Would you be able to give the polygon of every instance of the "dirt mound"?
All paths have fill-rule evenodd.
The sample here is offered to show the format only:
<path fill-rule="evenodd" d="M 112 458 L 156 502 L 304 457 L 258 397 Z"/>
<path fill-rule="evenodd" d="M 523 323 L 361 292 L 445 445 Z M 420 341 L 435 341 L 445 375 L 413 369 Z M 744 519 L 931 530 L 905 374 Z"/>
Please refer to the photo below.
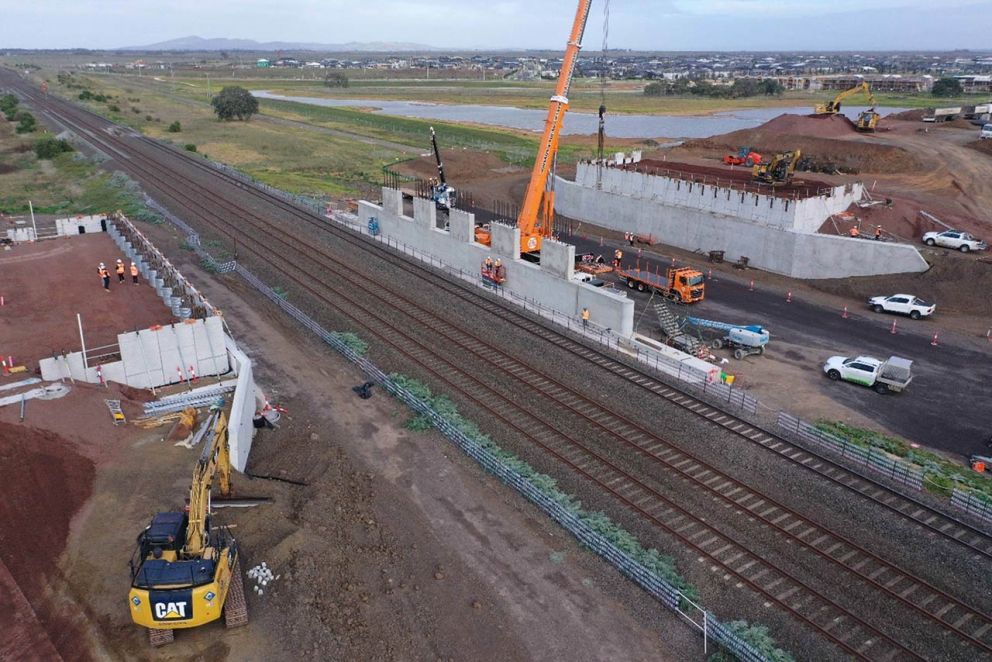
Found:
<path fill-rule="evenodd" d="M 505 163 L 495 155 L 476 151 L 458 150 L 447 150 L 442 149 L 441 153 L 446 177 L 450 183 L 457 187 L 459 183 L 490 176 L 495 172 L 504 172 L 507 167 Z M 433 154 L 428 154 L 418 158 L 400 163 L 390 169 L 404 175 L 425 179 L 437 176 L 437 166 Z"/>
<path fill-rule="evenodd" d="M 932 109 L 918 108 L 891 114 L 886 116 L 885 119 L 920 122 L 924 117 L 929 115 Z"/>
<path fill-rule="evenodd" d="M 811 115 L 807 116 L 791 114 L 783 114 L 757 127 L 755 131 L 772 134 L 777 133 L 781 134 L 806 136 L 816 138 L 843 138 L 858 134 L 853 122 L 844 115 Z"/>
<path fill-rule="evenodd" d="M 992 155 L 992 140 L 987 139 L 985 140 L 977 140 L 969 143 L 965 146 L 985 154 Z"/>
<path fill-rule="evenodd" d="M 886 276 L 809 281 L 810 285 L 817 289 L 842 296 L 865 299 L 872 296 L 902 292 L 913 294 L 938 305 L 938 310 L 976 315 L 992 315 L 992 298 L 982 295 L 992 290 L 992 263 L 969 256 L 950 256 L 939 256 L 929 271 L 921 274 L 899 274 Z M 929 259 L 934 256 L 926 255 Z"/>
<path fill-rule="evenodd" d="M 54 434 L 23 426 L 0 422 L 0 483 L 5 487 L 0 502 L 0 559 L 37 616 L 37 620 L 65 660 L 84 659 L 86 654 L 80 644 L 81 637 L 72 624 L 47 597 L 46 587 L 57 572 L 57 561 L 67 542 L 71 519 L 91 494 L 95 470 L 93 463 L 75 451 L 71 444 Z M 17 637 L 17 633 L 5 632 L 5 636 Z"/>

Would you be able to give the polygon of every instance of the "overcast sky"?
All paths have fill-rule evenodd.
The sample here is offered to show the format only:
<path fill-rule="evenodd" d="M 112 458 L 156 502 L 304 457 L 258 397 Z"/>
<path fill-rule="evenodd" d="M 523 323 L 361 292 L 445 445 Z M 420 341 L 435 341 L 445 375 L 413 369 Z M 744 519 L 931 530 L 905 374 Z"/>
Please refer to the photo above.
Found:
<path fill-rule="evenodd" d="M 113 48 L 146 44 L 192 35 L 278 41 L 333 43 L 379 41 L 412 42 L 447 48 L 563 48 L 577 0 L 0 0 L 0 48 Z M 992 49 L 992 1 L 960 0 L 611 0 L 610 47 L 646 50 L 851 50 Z M 595 0 L 585 39 L 586 48 L 598 50 L 602 42 L 604 0 Z"/>

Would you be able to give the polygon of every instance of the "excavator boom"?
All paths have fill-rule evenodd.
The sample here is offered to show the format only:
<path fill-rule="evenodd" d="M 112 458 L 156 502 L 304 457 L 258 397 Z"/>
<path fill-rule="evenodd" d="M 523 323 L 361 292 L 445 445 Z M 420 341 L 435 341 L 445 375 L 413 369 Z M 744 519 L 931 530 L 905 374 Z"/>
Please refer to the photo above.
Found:
<path fill-rule="evenodd" d="M 190 490 L 189 509 L 189 523 L 183 553 L 189 557 L 200 557 L 208 542 L 207 518 L 210 506 L 210 494 L 215 476 L 219 477 L 221 496 L 229 496 L 231 488 L 230 473 L 231 472 L 227 430 L 227 418 L 223 412 L 217 414 L 216 422 L 211 432 L 211 437 L 205 441 L 203 451 L 195 466 Z"/>
<path fill-rule="evenodd" d="M 868 104 L 873 111 L 875 104 L 875 99 L 868 82 L 862 82 L 849 89 L 841 92 L 831 101 L 826 104 L 818 104 L 815 109 L 815 114 L 838 114 L 841 112 L 842 102 L 849 97 L 860 92 L 864 92 L 868 98 Z"/>
<path fill-rule="evenodd" d="M 518 219 L 517 225 L 520 231 L 522 253 L 540 251 L 542 237 L 551 236 L 553 213 L 553 192 L 548 190 L 548 183 L 555 161 L 564 117 L 569 105 L 568 96 L 572 79 L 591 5 L 591 0 L 579 0 L 578 5 L 555 92 L 551 99 L 548 113 L 538 152 Z"/>

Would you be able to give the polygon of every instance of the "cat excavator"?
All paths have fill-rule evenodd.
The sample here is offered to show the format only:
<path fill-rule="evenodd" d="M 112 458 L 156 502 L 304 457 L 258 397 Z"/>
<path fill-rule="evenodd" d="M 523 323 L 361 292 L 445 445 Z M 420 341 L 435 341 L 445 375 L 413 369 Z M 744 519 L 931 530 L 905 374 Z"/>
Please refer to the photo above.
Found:
<path fill-rule="evenodd" d="M 755 165 L 752 172 L 755 182 L 777 186 L 785 185 L 791 182 L 801 157 L 801 150 L 795 150 L 781 154 L 777 154 L 767 163 Z"/>
<path fill-rule="evenodd" d="M 814 115 L 835 115 L 841 113 L 842 101 L 862 91 L 867 95 L 869 108 L 860 113 L 855 123 L 857 129 L 863 131 L 875 131 L 881 115 L 875 111 L 876 102 L 868 82 L 863 81 L 851 88 L 838 93 L 834 99 L 824 104 L 818 104 L 815 108 Z"/>
<path fill-rule="evenodd" d="M 553 171 L 565 115 L 569 105 L 568 94 L 592 2 L 588 0 L 579 0 L 578 5 L 554 95 L 550 98 L 550 105 L 538 152 L 521 209 L 517 219 L 517 226 L 520 230 L 521 254 L 539 253 L 544 237 L 551 237 L 554 212 Z M 482 226 L 475 228 L 475 241 L 491 246 L 491 234 L 488 228 Z"/>
<path fill-rule="evenodd" d="M 227 628 L 243 626 L 249 621 L 241 570 L 238 544 L 225 526 L 211 526 L 210 515 L 211 489 L 216 476 L 221 496 L 229 496 L 231 492 L 231 468 L 228 441 L 228 423 L 224 412 L 219 412 L 194 471 L 187 508 L 182 511 L 157 513 L 138 537 L 136 549 L 130 563 L 131 587 L 128 599 L 131 616 L 135 623 L 148 629 L 151 644 L 156 647 L 171 643 L 176 629 L 194 628 L 224 617 Z"/>

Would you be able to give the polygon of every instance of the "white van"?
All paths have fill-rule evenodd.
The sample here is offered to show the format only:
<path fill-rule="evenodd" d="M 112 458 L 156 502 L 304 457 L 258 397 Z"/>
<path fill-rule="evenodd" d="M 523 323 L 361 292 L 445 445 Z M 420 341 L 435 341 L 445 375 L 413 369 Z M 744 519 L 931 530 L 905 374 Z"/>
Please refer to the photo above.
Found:
<path fill-rule="evenodd" d="M 985 124 L 982 129 L 980 133 L 980 140 L 988 139 L 992 139 L 992 124 Z"/>

